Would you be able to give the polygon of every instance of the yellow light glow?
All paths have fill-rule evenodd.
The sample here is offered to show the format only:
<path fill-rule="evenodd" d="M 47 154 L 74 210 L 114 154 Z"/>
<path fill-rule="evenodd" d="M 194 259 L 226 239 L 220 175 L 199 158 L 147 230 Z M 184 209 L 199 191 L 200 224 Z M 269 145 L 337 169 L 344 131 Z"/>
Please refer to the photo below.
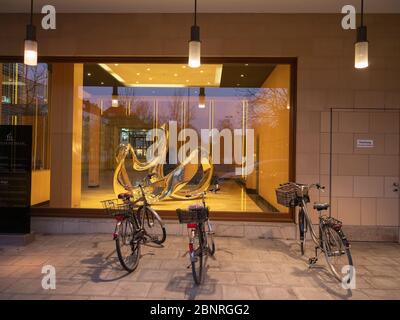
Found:
<path fill-rule="evenodd" d="M 24 64 L 31 66 L 36 66 L 37 64 L 37 55 L 38 57 L 37 48 L 37 42 L 35 41 L 29 40 L 25 40 L 24 47 Z"/>
<path fill-rule="evenodd" d="M 189 44 L 189 58 L 188 63 L 189 67 L 193 68 L 197 68 L 201 66 L 201 60 L 200 62 L 201 56 L 201 42 L 199 41 L 190 41 Z"/>
<path fill-rule="evenodd" d="M 368 59 L 368 42 L 366 41 L 362 41 L 364 42 L 357 42 L 355 45 L 355 68 L 359 69 L 366 68 L 367 68 L 369 64 Z"/>

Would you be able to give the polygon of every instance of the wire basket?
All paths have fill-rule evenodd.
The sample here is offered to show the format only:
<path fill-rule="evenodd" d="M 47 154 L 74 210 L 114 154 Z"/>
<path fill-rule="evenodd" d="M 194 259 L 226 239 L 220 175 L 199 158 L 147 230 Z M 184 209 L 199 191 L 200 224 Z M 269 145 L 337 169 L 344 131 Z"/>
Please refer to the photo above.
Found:
<path fill-rule="evenodd" d="M 196 207 L 198 208 L 189 208 L 189 210 L 187 210 L 177 209 L 176 212 L 180 223 L 200 223 L 205 221 L 208 220 L 209 211 L 208 208 L 200 207 Z"/>
<path fill-rule="evenodd" d="M 118 199 L 113 199 L 109 200 L 101 201 L 102 204 L 104 209 L 105 209 L 106 213 L 114 217 L 119 216 L 128 217 L 131 215 L 131 211 L 129 205 Z"/>
<path fill-rule="evenodd" d="M 300 203 L 297 191 L 298 188 L 294 184 L 290 183 L 286 183 L 275 189 L 276 193 L 277 202 L 282 205 L 286 207 L 292 208 L 297 206 Z"/>

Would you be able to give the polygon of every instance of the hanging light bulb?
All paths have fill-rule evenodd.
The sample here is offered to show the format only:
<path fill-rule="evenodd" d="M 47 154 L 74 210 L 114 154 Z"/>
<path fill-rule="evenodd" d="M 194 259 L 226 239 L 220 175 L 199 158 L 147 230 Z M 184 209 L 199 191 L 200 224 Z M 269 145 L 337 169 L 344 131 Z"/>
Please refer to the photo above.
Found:
<path fill-rule="evenodd" d="M 118 87 L 114 86 L 113 88 L 112 97 L 112 107 L 117 107 L 119 106 L 118 93 Z"/>
<path fill-rule="evenodd" d="M 197 68 L 200 67 L 201 63 L 201 50 L 200 33 L 200 29 L 198 25 L 197 27 L 197 0 L 195 0 L 194 22 L 194 24 L 191 28 L 191 35 L 189 45 L 189 56 L 188 63 L 189 67 L 193 68 Z"/>
<path fill-rule="evenodd" d="M 357 28 L 357 41 L 355 44 L 355 68 L 359 69 L 366 68 L 367 68 L 369 64 L 368 57 L 368 47 L 367 34 L 367 30 L 366 26 L 363 25 L 363 17 L 364 13 L 363 10 L 364 5 L 363 0 L 361 0 L 361 23 L 360 27 Z"/>
<path fill-rule="evenodd" d="M 26 38 L 24 44 L 24 64 L 31 66 L 35 66 L 37 65 L 38 47 L 36 39 L 36 29 L 34 25 L 33 24 L 33 0 L 31 0 L 30 25 L 27 25 L 26 32 Z"/>
<path fill-rule="evenodd" d="M 198 107 L 201 109 L 205 108 L 205 97 L 206 99 L 205 92 L 205 88 L 203 87 L 201 87 L 199 91 L 199 102 Z"/>

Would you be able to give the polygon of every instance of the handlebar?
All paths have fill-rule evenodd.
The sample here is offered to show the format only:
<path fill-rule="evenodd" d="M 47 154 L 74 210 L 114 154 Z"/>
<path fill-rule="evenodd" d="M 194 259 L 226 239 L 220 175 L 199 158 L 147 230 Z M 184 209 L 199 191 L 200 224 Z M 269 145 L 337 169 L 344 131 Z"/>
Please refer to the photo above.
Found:
<path fill-rule="evenodd" d="M 131 191 L 127 191 L 129 192 L 121 193 L 118 195 L 118 199 L 120 199 L 124 201 L 130 201 L 130 198 L 134 197 Z M 141 184 L 139 184 L 138 187 L 140 188 L 142 195 L 143 196 L 139 198 L 132 203 L 136 203 L 140 201 L 145 201 L 143 202 L 147 203 L 147 199 L 143 188 Z"/>
<path fill-rule="evenodd" d="M 188 198 L 194 196 L 201 196 L 203 206 L 206 207 L 205 197 L 207 192 L 205 191 L 195 194 L 187 194 L 186 197 Z"/>
<path fill-rule="evenodd" d="M 320 185 L 322 184 L 316 183 L 314 184 L 309 185 L 309 189 L 313 188 L 314 187 L 319 190 L 323 192 L 325 191 L 325 186 Z"/>
<path fill-rule="evenodd" d="M 204 198 L 206 194 L 206 191 L 203 191 L 203 192 L 192 194 L 187 194 L 186 197 L 190 198 L 188 197 L 202 196 L 200 197 Z"/>
<path fill-rule="evenodd" d="M 294 182 L 288 182 L 291 184 L 295 186 L 302 191 L 305 189 L 309 189 L 315 188 L 320 191 L 325 192 L 325 186 L 323 186 L 319 183 L 308 184 L 301 184 Z"/>

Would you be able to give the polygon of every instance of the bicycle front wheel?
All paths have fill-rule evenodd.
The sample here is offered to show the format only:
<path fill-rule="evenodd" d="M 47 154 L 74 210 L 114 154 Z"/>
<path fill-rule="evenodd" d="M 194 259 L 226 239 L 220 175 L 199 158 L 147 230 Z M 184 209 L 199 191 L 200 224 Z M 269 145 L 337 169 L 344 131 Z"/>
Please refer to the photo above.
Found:
<path fill-rule="evenodd" d="M 344 278 L 348 284 L 350 283 L 354 274 L 352 257 L 348 243 L 341 229 L 337 230 L 330 226 L 325 226 L 322 231 L 322 243 L 323 249 L 328 266 L 331 271 L 337 280 L 342 282 Z"/>
<path fill-rule="evenodd" d="M 301 209 L 299 212 L 299 227 L 300 243 L 301 255 L 303 256 L 305 252 L 305 248 L 306 232 L 307 228 L 306 223 L 305 214 L 302 208 Z"/>
<path fill-rule="evenodd" d="M 205 236 L 207 240 L 208 253 L 212 256 L 215 254 L 215 245 L 214 240 L 213 233 L 210 221 L 207 221 L 206 225 L 207 227 L 207 229 L 205 233 Z"/>
<path fill-rule="evenodd" d="M 129 272 L 133 272 L 137 267 L 139 262 L 140 256 L 140 241 L 134 240 L 135 229 L 131 221 L 127 219 L 123 221 L 118 225 L 117 230 L 118 235 L 115 240 L 116 242 L 116 249 L 119 261 L 123 268 Z"/>
<path fill-rule="evenodd" d="M 147 235 L 151 241 L 157 244 L 162 244 L 166 239 L 166 230 L 164 226 L 160 217 L 156 214 L 149 207 L 143 206 L 138 209 L 138 214 L 139 218 L 143 223 L 143 227 Z"/>
<path fill-rule="evenodd" d="M 194 230 L 193 231 L 194 233 L 192 239 L 192 244 L 193 248 L 192 249 L 189 253 L 191 262 L 192 272 L 193 277 L 194 281 L 197 285 L 201 284 L 203 275 L 203 270 L 204 254 L 203 250 L 204 246 L 203 241 L 204 241 L 202 232 L 200 226 L 199 226 Z"/>

